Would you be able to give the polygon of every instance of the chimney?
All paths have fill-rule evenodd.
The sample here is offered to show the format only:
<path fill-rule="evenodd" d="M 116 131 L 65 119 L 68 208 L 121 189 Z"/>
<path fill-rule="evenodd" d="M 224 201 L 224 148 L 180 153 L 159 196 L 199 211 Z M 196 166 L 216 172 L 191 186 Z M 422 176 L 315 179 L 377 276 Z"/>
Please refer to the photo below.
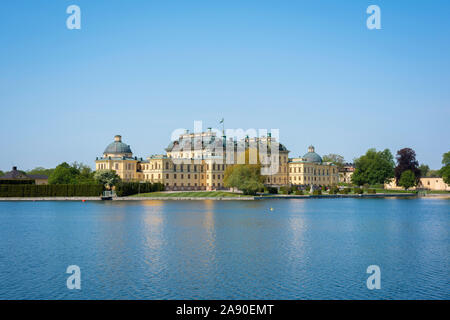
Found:
<path fill-rule="evenodd" d="M 121 142 L 122 141 L 121 137 L 122 139 L 121 135 L 116 135 L 114 138 L 115 142 Z"/>

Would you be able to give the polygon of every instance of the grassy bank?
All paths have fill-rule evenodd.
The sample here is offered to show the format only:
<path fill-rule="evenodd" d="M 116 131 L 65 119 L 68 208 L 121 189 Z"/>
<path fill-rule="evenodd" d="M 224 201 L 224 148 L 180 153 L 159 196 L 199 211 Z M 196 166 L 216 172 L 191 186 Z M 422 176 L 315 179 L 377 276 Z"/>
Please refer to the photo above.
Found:
<path fill-rule="evenodd" d="M 186 191 L 188 192 L 161 192 L 143 193 L 131 196 L 132 197 L 165 197 L 169 198 L 172 197 L 176 198 L 181 197 L 237 197 L 247 197 L 245 195 L 230 192 L 220 191 L 206 191 L 190 192 Z"/>

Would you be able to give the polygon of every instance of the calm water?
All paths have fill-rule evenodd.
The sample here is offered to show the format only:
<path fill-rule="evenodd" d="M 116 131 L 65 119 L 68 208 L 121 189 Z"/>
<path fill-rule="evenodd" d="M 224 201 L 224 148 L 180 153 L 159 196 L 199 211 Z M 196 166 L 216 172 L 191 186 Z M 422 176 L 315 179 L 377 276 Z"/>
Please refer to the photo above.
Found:
<path fill-rule="evenodd" d="M 361 299 L 450 299 L 450 199 L 310 199 L 305 200 L 227 201 L 172 201 L 124 202 L 0 202 L 0 299 Z M 81 291 L 67 290 L 65 270 L 69 264 L 81 267 Z M 366 286 L 366 268 L 374 264 L 381 267 L 381 290 L 368 290 Z"/>

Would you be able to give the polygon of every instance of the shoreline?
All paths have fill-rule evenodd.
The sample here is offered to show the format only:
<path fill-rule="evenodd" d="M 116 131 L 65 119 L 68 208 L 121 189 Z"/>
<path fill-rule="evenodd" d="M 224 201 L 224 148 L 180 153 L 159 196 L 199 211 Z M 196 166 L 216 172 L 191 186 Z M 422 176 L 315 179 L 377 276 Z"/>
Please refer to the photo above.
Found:
<path fill-rule="evenodd" d="M 414 193 L 384 193 L 382 194 L 365 194 L 361 195 L 357 194 L 349 194 L 345 195 L 341 194 L 333 195 L 283 195 L 261 196 L 235 197 L 118 197 L 108 200 L 104 200 L 100 197 L 22 197 L 0 197 L 0 202 L 17 201 L 26 201 L 30 202 L 40 201 L 149 201 L 153 200 L 160 201 L 168 201 L 172 200 L 175 201 L 198 200 L 202 201 L 206 200 L 229 201 L 247 201 L 271 199 L 318 199 L 341 198 L 391 198 L 395 197 L 410 198 L 416 197 L 425 198 L 450 198 L 450 194 L 431 194 L 423 196 L 419 196 Z"/>

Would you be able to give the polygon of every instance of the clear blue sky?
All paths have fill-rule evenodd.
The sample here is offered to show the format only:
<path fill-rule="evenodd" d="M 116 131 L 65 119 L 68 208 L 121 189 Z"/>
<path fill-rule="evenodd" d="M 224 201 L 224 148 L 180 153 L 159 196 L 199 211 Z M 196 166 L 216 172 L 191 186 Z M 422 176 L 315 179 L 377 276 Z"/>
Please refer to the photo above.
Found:
<path fill-rule="evenodd" d="M 115 134 L 121 134 L 136 155 L 145 157 L 151 154 L 162 153 L 169 142 L 171 132 L 178 127 L 192 129 L 194 120 L 202 120 L 205 126 L 218 126 L 218 121 L 224 116 L 227 128 L 279 128 L 282 141 L 295 157 L 304 154 L 308 145 L 313 144 L 319 154 L 338 153 L 350 161 L 372 147 L 379 149 L 389 148 L 394 154 L 399 148 L 410 147 L 417 151 L 418 161 L 439 169 L 442 154 L 450 150 L 450 1 L 378 1 L 262 1 L 192 1 L 177 1 L 7 0 L 0 3 L 0 71 L 1 145 L 0 170 L 7 171 L 14 164 L 26 170 L 38 166 L 53 167 L 62 162 L 83 162 L 92 166 Z M 82 13 L 82 30 L 66 29 L 66 8 L 72 4 L 80 5 Z M 382 30 L 368 30 L 366 8 L 371 4 L 380 5 Z"/>

